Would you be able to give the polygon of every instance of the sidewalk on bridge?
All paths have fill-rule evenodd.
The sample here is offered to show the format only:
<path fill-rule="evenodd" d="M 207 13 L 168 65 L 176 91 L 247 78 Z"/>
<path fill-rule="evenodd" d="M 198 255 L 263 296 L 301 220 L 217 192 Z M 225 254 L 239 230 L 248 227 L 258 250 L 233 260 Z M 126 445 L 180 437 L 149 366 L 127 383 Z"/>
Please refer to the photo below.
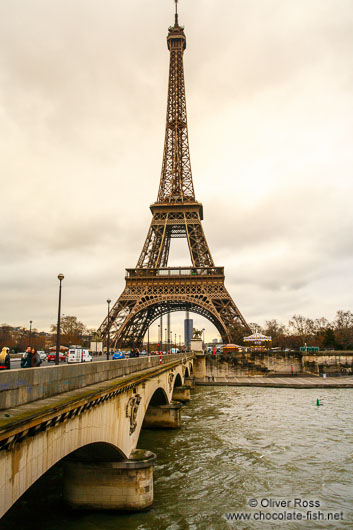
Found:
<path fill-rule="evenodd" d="M 298 376 L 288 377 L 218 377 L 207 376 L 203 378 L 195 378 L 195 384 L 201 386 L 228 386 L 245 387 L 249 386 L 258 387 L 285 388 L 353 388 L 353 377 L 349 376 L 322 378 L 324 377 L 302 377 Z"/>

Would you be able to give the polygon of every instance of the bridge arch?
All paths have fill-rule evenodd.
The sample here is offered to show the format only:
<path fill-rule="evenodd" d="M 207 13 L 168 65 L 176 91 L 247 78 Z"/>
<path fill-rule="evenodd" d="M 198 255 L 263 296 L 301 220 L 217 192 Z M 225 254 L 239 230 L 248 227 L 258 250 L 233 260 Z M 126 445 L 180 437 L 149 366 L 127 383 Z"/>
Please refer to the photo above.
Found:
<path fill-rule="evenodd" d="M 161 387 L 160 387 L 155 390 L 155 391 L 147 402 L 146 410 L 149 406 L 155 406 L 164 405 L 169 403 L 168 397 L 165 390 Z"/>
<path fill-rule="evenodd" d="M 178 372 L 175 377 L 173 385 L 173 389 L 175 388 L 183 385 L 182 377 L 181 376 Z"/>
<path fill-rule="evenodd" d="M 200 294 L 189 298 L 185 297 L 176 299 L 166 300 L 161 297 L 146 296 L 127 316 L 127 308 L 124 309 L 124 321 L 117 317 L 111 328 L 114 346 L 123 348 L 132 347 L 141 347 L 145 335 L 149 326 L 159 318 L 164 315 L 173 312 L 183 312 L 187 311 L 198 314 L 204 317 L 214 325 L 224 341 L 229 343 L 230 339 L 227 333 L 227 327 L 220 314 L 210 303 L 206 296 Z"/>
<path fill-rule="evenodd" d="M 62 460 L 67 460 L 65 459 L 74 460 L 92 462 L 102 462 L 111 461 L 122 460 L 126 458 L 123 452 L 119 448 L 112 444 L 107 442 L 94 442 L 82 446 L 65 456 Z"/>

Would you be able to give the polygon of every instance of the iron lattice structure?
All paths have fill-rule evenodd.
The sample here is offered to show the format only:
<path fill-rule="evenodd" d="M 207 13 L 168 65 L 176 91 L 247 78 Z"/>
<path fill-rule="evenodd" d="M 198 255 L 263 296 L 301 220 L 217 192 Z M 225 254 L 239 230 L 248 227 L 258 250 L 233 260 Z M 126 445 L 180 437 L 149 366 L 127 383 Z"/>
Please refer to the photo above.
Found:
<path fill-rule="evenodd" d="M 183 27 L 179 26 L 177 12 L 174 26 L 169 28 L 167 42 L 170 53 L 170 64 L 165 139 L 162 169 L 157 201 L 151 205 L 152 221 L 142 251 L 135 269 L 127 269 L 125 289 L 112 308 L 109 315 L 103 322 L 98 331 L 105 337 L 109 327 L 113 345 L 120 347 L 140 347 L 149 326 L 158 318 L 164 314 L 176 311 L 190 311 L 204 316 L 216 326 L 224 342 L 231 342 L 234 325 L 239 323 L 249 332 L 249 327 L 224 286 L 224 268 L 215 266 L 202 227 L 203 211 L 202 204 L 196 201 L 192 177 L 189 148 L 184 75 L 183 54 L 186 47 L 186 40 Z M 167 267 L 171 238 L 186 238 L 190 252 L 192 267 Z"/>

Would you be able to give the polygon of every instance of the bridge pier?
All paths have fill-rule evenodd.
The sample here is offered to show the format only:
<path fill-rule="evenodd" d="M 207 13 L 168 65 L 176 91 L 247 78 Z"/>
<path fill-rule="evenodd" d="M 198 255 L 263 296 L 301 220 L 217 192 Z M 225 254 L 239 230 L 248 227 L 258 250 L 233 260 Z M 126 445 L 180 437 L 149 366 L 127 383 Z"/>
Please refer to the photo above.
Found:
<path fill-rule="evenodd" d="M 112 462 L 81 462 L 69 461 L 65 463 L 64 499 L 68 505 L 75 509 L 112 510 L 130 512 L 144 511 L 153 505 L 153 466 L 156 455 L 149 451 L 138 449 L 133 452 L 130 459 Z"/>
<path fill-rule="evenodd" d="M 142 427 L 144 428 L 161 429 L 173 429 L 181 427 L 181 411 L 182 403 L 172 403 L 170 404 L 155 406 L 149 406 L 146 413 Z"/>
<path fill-rule="evenodd" d="M 174 387 L 172 398 L 173 401 L 179 401 L 183 403 L 190 401 L 190 388 L 191 387 L 183 385 L 185 386 L 178 386 Z"/>
<path fill-rule="evenodd" d="M 206 356 L 200 354 L 195 358 L 193 368 L 193 372 L 197 380 L 205 380 L 207 374 L 206 363 Z"/>
<path fill-rule="evenodd" d="M 195 377 L 185 377 L 184 384 L 184 386 L 191 388 L 194 388 L 195 386 Z"/>

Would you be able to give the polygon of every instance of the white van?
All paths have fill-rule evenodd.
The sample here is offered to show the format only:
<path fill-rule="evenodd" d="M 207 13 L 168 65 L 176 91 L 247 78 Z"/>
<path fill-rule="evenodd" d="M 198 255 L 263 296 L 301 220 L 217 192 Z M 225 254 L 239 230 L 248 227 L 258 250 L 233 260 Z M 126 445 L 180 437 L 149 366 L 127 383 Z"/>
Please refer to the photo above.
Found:
<path fill-rule="evenodd" d="M 88 349 L 76 348 L 72 348 L 74 349 L 69 349 L 67 358 L 67 362 L 70 363 L 91 362 L 92 362 L 92 357 L 90 354 Z"/>

